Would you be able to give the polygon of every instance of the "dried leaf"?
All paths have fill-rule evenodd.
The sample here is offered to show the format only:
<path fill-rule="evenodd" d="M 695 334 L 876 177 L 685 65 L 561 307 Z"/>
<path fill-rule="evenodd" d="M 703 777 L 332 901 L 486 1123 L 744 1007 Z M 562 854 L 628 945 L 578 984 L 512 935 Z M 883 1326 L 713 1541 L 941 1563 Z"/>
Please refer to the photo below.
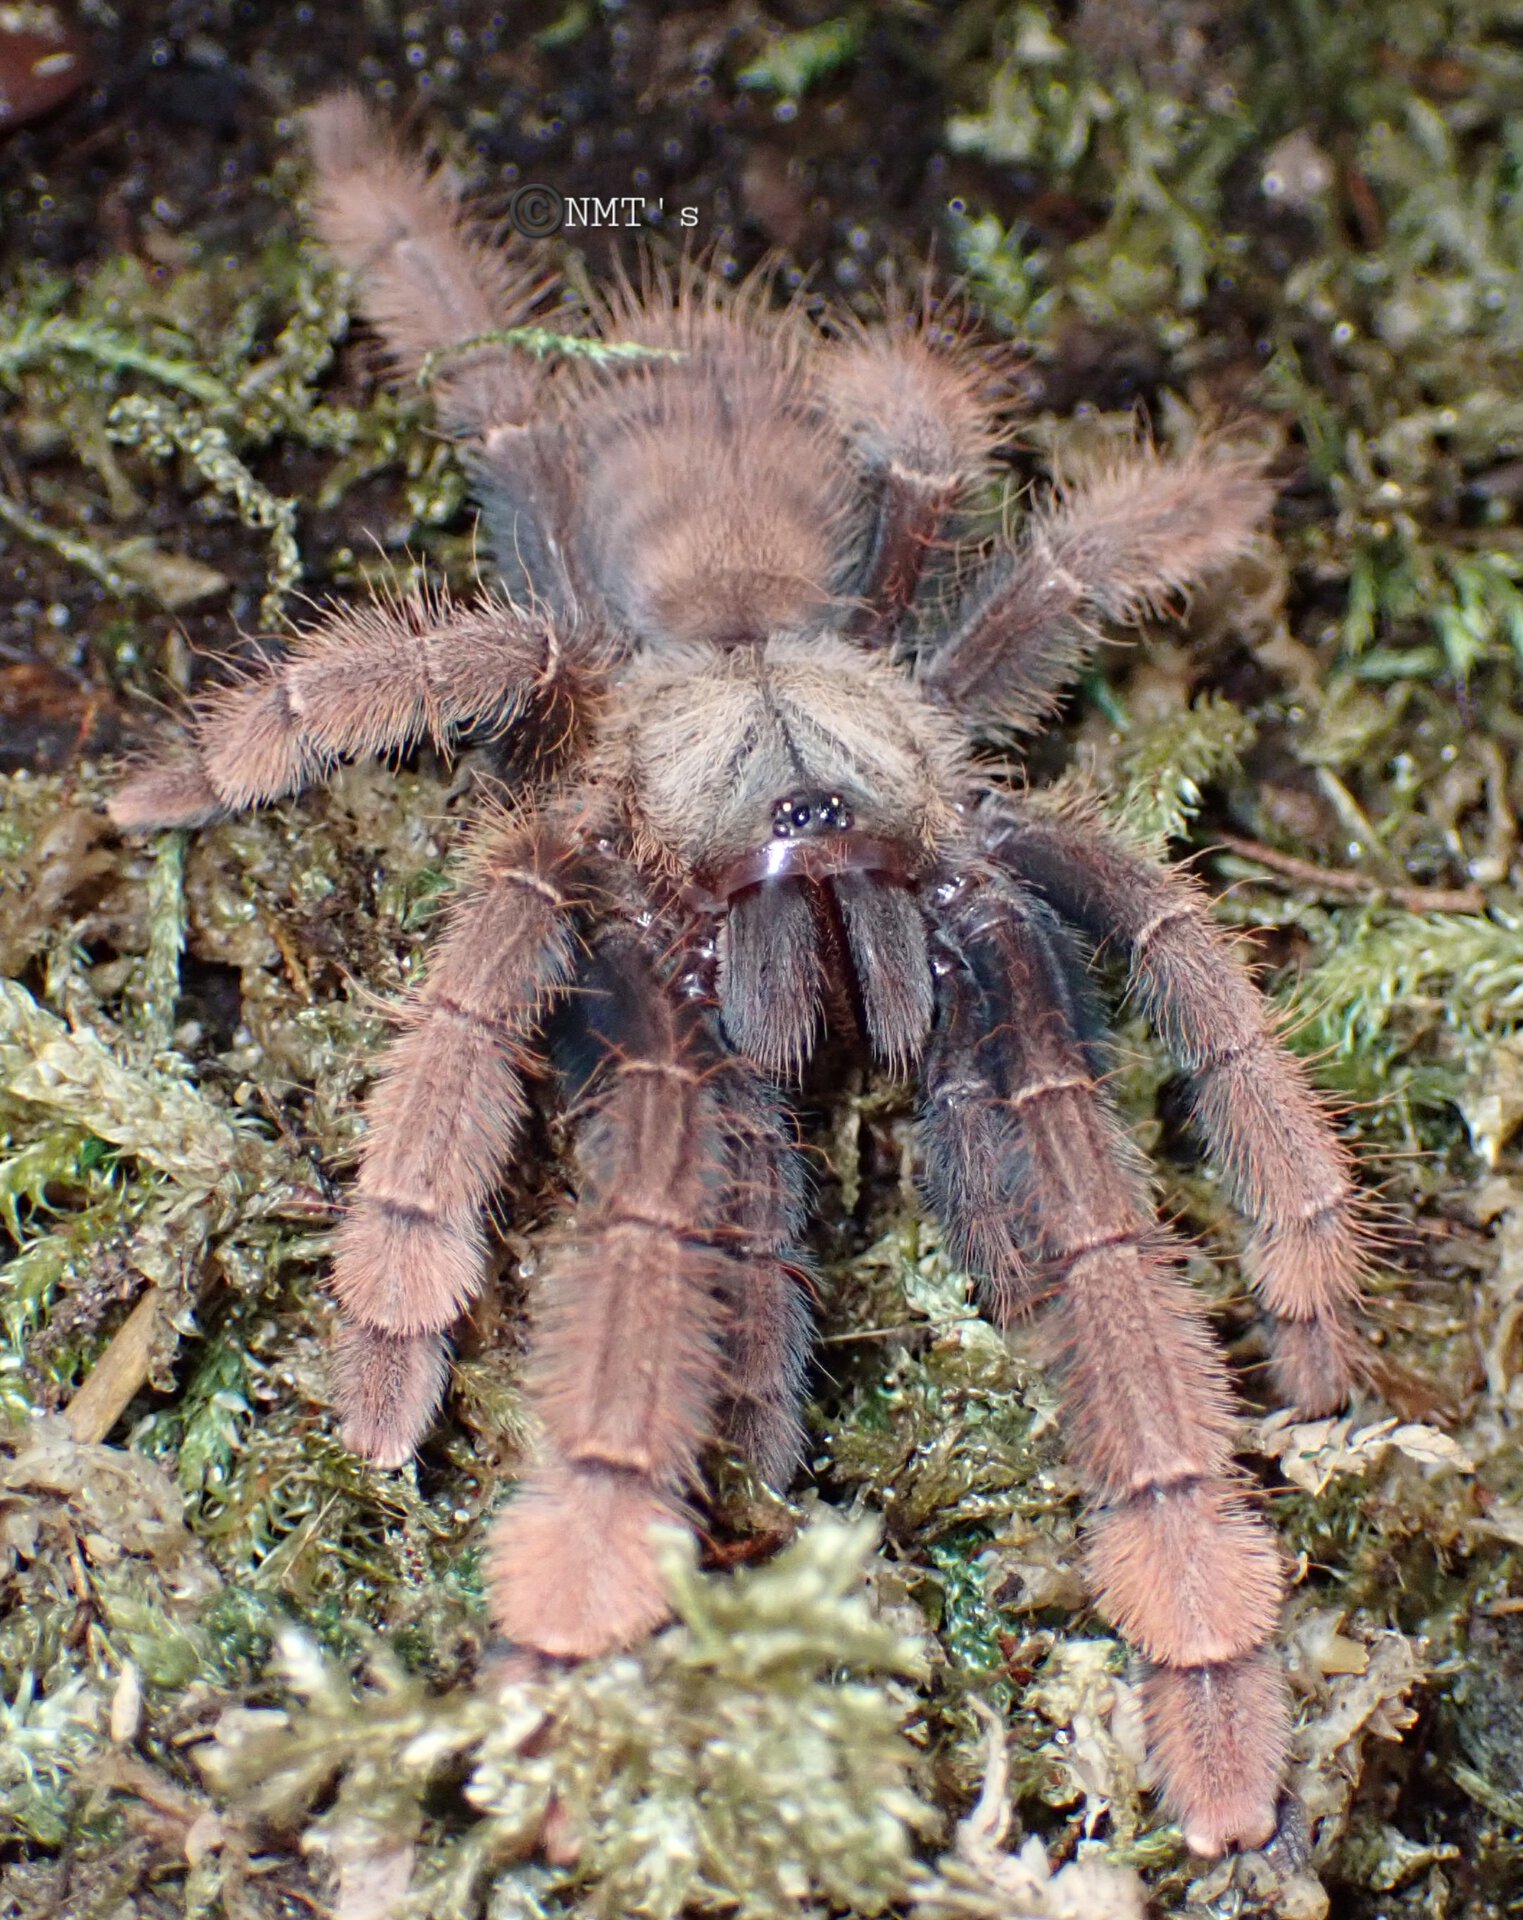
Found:
<path fill-rule="evenodd" d="M 1279 1411 L 1259 1425 L 1257 1443 L 1261 1451 L 1276 1461 L 1287 1478 L 1313 1496 L 1320 1496 L 1338 1475 L 1363 1475 L 1379 1463 L 1391 1448 L 1422 1464 L 1473 1474 L 1474 1462 L 1457 1442 L 1437 1429 L 1418 1423 L 1400 1423 L 1392 1418 L 1355 1430 L 1351 1416 L 1300 1423 L 1291 1412 Z"/>

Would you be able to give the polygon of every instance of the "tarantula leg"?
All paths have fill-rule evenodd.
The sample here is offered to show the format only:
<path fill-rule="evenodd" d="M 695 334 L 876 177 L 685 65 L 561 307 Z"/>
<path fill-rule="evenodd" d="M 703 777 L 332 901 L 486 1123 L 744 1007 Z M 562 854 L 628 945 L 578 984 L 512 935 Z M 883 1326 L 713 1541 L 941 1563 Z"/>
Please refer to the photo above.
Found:
<path fill-rule="evenodd" d="M 332 94 L 306 112 L 306 130 L 314 171 L 313 226 L 338 265 L 356 276 L 364 315 L 376 327 L 399 370 L 414 376 L 433 358 L 433 388 L 443 425 L 478 434 L 495 423 L 521 423 L 534 412 L 545 378 L 538 362 L 489 336 L 520 324 L 542 303 L 554 279 L 543 261 L 516 240 L 489 242 L 472 232 L 446 169 L 430 170 L 399 148 L 385 126 L 354 91 Z"/>
<path fill-rule="evenodd" d="M 575 663 L 590 656 L 592 642 L 573 631 L 564 637 L 541 619 L 485 595 L 459 605 L 440 590 L 422 590 L 336 610 L 297 637 L 289 653 L 247 679 L 213 693 L 200 703 L 192 730 L 194 757 L 148 768 L 128 780 L 107 805 L 112 819 L 123 829 L 197 825 L 295 793 L 343 759 L 403 749 L 425 738 L 443 746 L 464 729 L 507 727 L 526 706 L 560 704 L 572 712 L 583 682 Z"/>
<path fill-rule="evenodd" d="M 847 630 L 868 646 L 891 646 L 916 598 L 930 553 L 945 536 L 951 516 L 968 499 L 986 467 L 994 441 L 984 394 L 988 376 L 969 352 L 939 351 L 921 335 L 893 332 L 854 337 L 838 349 L 826 369 L 827 399 L 853 446 L 873 504 L 854 596 L 859 603 Z"/>
<path fill-rule="evenodd" d="M 809 1268 L 797 1249 L 805 1212 L 802 1163 L 790 1126 L 753 1071 L 732 1058 L 714 1076 L 728 1137 L 729 1190 L 722 1239 L 731 1256 L 724 1342 L 726 1381 L 719 1411 L 719 1430 L 771 1485 L 784 1489 L 797 1466 L 804 1446 L 800 1410 L 812 1325 L 807 1292 Z"/>
<path fill-rule="evenodd" d="M 1070 801 L 1060 810 L 992 795 L 982 808 L 986 849 L 1098 942 L 1114 942 L 1125 954 L 1139 1003 L 1193 1083 L 1195 1124 L 1221 1165 L 1229 1199 L 1251 1223 L 1246 1266 L 1269 1314 L 1275 1384 L 1286 1400 L 1308 1413 L 1328 1413 L 1346 1399 L 1356 1373 L 1358 1350 L 1344 1317 L 1357 1294 L 1368 1251 L 1349 1161 L 1299 1063 L 1278 1041 L 1261 993 L 1210 918 L 1205 894 L 1194 878 L 1140 857 L 1093 807 Z"/>
<path fill-rule="evenodd" d="M 916 676 L 923 694 L 958 711 L 973 727 L 1028 729 L 1057 709 L 1060 695 L 1096 644 L 1104 622 L 1133 622 L 1244 553 L 1274 498 L 1260 454 L 1240 449 L 1196 451 L 1169 460 L 1139 447 L 1081 486 L 1060 492 L 1030 518 L 1018 546 L 990 563 L 956 618 L 947 641 L 923 659 Z"/>
<path fill-rule="evenodd" d="M 526 1110 L 521 1076 L 531 1034 L 573 971 L 572 848 L 542 823 L 506 824 L 485 833 L 471 860 L 466 890 L 450 909 L 444 935 L 432 950 L 427 978 L 401 1011 L 402 1031 L 388 1049 L 367 1106 L 368 1129 L 352 1204 L 338 1234 L 332 1287 L 349 1330 L 336 1353 L 336 1392 L 349 1445 L 386 1465 L 407 1459 L 434 1408 L 442 1380 L 441 1331 L 458 1316 L 481 1285 L 485 1258 L 483 1215 Z"/>
<path fill-rule="evenodd" d="M 1043 1296 L 1042 1278 L 1031 1270 L 1023 1250 L 1029 1236 L 1022 1184 L 1025 1153 L 1017 1112 L 984 1071 L 969 1063 L 968 1047 L 982 1020 L 995 1018 L 995 1009 L 968 968 L 938 966 L 940 1015 L 923 1071 L 924 1104 L 920 1126 L 920 1155 L 927 1201 L 943 1225 L 951 1257 L 975 1279 L 984 1309 L 1003 1328 Z M 1057 963 L 1050 969 L 1050 989 L 1073 1033 L 1089 1037 L 1097 1025 L 1083 985 L 1079 956 L 1067 952 L 1065 930 L 1034 900 L 1025 904 L 1034 926 L 1040 924 Z"/>
<path fill-rule="evenodd" d="M 726 1373 L 726 1304 L 748 1280 L 729 1187 L 730 1128 L 711 1030 L 703 1009 L 668 989 L 641 934 L 616 926 L 601 937 L 583 968 L 573 1009 L 592 1025 L 604 1056 L 580 1147 L 581 1191 L 577 1212 L 545 1275 L 532 1372 L 533 1399 L 546 1435 L 544 1456 L 494 1527 L 488 1566 L 495 1618 L 511 1640 L 551 1656 L 584 1657 L 636 1641 L 667 1611 L 650 1538 L 654 1524 L 685 1522 L 685 1497 L 697 1482 L 699 1449 L 715 1429 Z"/>
<path fill-rule="evenodd" d="M 381 335 L 399 371 L 418 376 L 428 364 L 438 417 L 445 429 L 467 436 L 490 549 L 507 592 L 567 616 L 577 600 L 563 531 L 569 520 L 568 473 L 573 464 L 560 423 L 542 418 L 549 375 L 545 364 L 499 336 L 533 317 L 569 331 L 574 316 L 545 309 L 554 278 L 545 261 L 517 239 L 487 243 L 473 233 L 445 172 L 432 172 L 398 149 L 386 129 L 354 93 L 341 93 L 318 103 L 306 116 L 315 176 L 314 224 L 336 262 L 357 276 L 362 310 Z"/>
<path fill-rule="evenodd" d="M 1063 962 L 1039 911 L 1011 887 L 986 876 L 947 907 L 942 1050 L 962 1057 L 965 1098 L 1004 1108 L 1014 1153 L 1011 1198 L 1025 1217 L 1027 1237 L 1056 1278 L 1054 1302 L 1071 1457 L 1092 1501 L 1086 1568 L 1101 1611 L 1151 1662 L 1143 1698 L 1151 1749 L 1166 1800 L 1197 1851 L 1216 1854 L 1232 1843 L 1259 1846 L 1271 1835 L 1288 1730 L 1283 1681 L 1266 1647 L 1277 1621 L 1283 1578 L 1273 1536 L 1242 1495 L 1231 1466 L 1233 1411 L 1223 1362 L 1149 1206 L 1135 1159 L 1098 1087 L 1071 1015 Z"/>

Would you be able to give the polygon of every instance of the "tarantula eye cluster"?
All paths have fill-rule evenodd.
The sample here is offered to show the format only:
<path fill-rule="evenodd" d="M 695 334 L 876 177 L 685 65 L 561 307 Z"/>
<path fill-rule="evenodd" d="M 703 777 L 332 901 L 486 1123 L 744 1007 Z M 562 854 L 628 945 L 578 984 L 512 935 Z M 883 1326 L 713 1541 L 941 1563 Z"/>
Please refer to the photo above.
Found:
<path fill-rule="evenodd" d="M 786 840 L 848 831 L 853 827 L 855 816 L 841 793 L 812 793 L 786 794 L 775 801 L 772 812 L 772 830 L 774 838 Z"/>
<path fill-rule="evenodd" d="M 1161 1792 L 1201 1851 L 1262 1843 L 1274 1831 L 1289 1719 L 1276 1633 L 1282 1559 L 1235 1463 L 1230 1377 L 1109 1097 L 1084 974 L 1088 948 L 1114 955 L 1192 1089 L 1194 1123 L 1248 1229 L 1246 1258 L 1281 1394 L 1310 1413 L 1338 1406 L 1356 1366 L 1347 1320 L 1365 1252 L 1348 1159 L 1193 879 L 1155 865 L 1091 806 L 1010 787 L 978 756 L 1049 717 L 1108 622 L 1135 620 L 1242 556 L 1272 503 L 1261 457 L 1221 443 L 1165 458 L 1139 445 L 980 546 L 967 533 L 1005 427 L 986 361 L 944 318 L 819 328 L 757 286 L 725 293 L 691 272 L 618 287 L 591 313 L 558 308 L 550 260 L 479 239 L 446 181 L 405 156 L 352 96 L 311 113 L 317 228 L 404 376 L 429 366 L 440 419 L 468 451 L 491 561 L 469 601 L 435 591 L 329 611 L 257 674 L 202 703 L 186 749 L 128 780 L 110 807 L 120 827 L 192 826 L 296 794 L 343 759 L 515 728 L 527 745 L 523 789 L 480 824 L 421 984 L 406 999 L 369 1100 L 363 1160 L 337 1242 L 335 1396 L 349 1445 L 382 1466 L 406 1462 L 433 1422 L 449 1378 L 447 1335 L 487 1280 L 490 1211 L 537 1086 L 552 1086 L 579 1122 L 574 1209 L 539 1276 L 531 1380 L 543 1447 L 494 1529 L 488 1572 L 498 1627 L 531 1654 L 584 1657 L 635 1641 L 665 1616 L 651 1527 L 691 1519 L 706 1444 L 724 1439 L 780 1485 L 796 1470 L 809 1341 L 806 1193 L 788 1090 L 832 1024 L 919 1084 L 922 1187 L 990 1317 L 1001 1326 L 1040 1303 L 1052 1321 L 1068 1448 L 1087 1503 L 1085 1567 L 1098 1608 L 1137 1648 L 1146 1731 Z M 532 317 L 653 351 L 552 363 L 517 353 L 505 334 Z"/>

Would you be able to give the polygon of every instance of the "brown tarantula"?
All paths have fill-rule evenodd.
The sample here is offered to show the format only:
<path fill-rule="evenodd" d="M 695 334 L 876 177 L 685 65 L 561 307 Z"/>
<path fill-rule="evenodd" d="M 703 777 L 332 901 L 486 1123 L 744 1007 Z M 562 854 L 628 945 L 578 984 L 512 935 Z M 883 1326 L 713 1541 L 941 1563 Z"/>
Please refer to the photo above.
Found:
<path fill-rule="evenodd" d="M 1155 866 L 1089 807 L 1010 789 L 973 755 L 1048 717 L 1106 622 L 1131 620 L 1241 555 L 1272 501 L 1261 458 L 1219 444 L 1167 460 L 1141 447 L 1049 500 L 972 568 L 948 569 L 957 526 L 988 477 L 999 425 L 982 358 L 935 321 L 822 331 L 759 292 L 715 293 L 694 273 L 611 295 L 596 325 L 645 356 L 537 361 L 502 335 L 546 307 L 553 279 L 536 256 L 472 236 L 448 180 L 399 153 L 356 98 L 312 111 L 319 231 L 401 369 L 430 374 L 443 424 L 469 447 L 493 561 L 488 587 L 469 604 L 427 593 L 328 614 L 260 672 L 201 706 L 189 756 L 139 772 L 111 803 L 121 827 L 196 826 L 297 792 L 343 759 L 515 728 L 537 746 L 525 799 L 488 819 L 368 1104 L 364 1158 L 336 1251 L 336 1394 L 349 1444 L 382 1466 L 406 1461 L 435 1414 L 446 1376 L 445 1336 L 483 1284 L 489 1206 L 520 1132 L 529 1069 L 546 1053 L 582 1114 L 578 1206 L 542 1281 L 532 1378 L 543 1453 L 494 1530 L 489 1570 L 495 1619 L 512 1642 L 546 1656 L 583 1657 L 635 1641 L 664 1617 L 650 1528 L 686 1516 L 705 1443 L 723 1434 L 780 1486 L 795 1467 L 808 1332 L 803 1177 L 782 1093 L 831 1023 L 855 1025 L 879 1062 L 919 1073 L 924 1189 L 997 1324 L 1051 1295 L 1071 1455 L 1088 1495 L 1087 1572 L 1100 1610 L 1141 1652 L 1147 1734 L 1163 1793 L 1199 1851 L 1263 1843 L 1274 1829 L 1289 1715 L 1274 1636 L 1283 1581 L 1279 1551 L 1233 1466 L 1234 1405 L 1224 1364 L 1108 1098 L 1084 978 L 1085 944 L 1113 950 L 1193 1087 L 1195 1121 L 1250 1229 L 1248 1268 L 1271 1323 L 1276 1386 L 1308 1413 L 1338 1405 L 1354 1368 L 1343 1316 L 1361 1270 L 1362 1238 L 1347 1158 L 1193 880 Z"/>

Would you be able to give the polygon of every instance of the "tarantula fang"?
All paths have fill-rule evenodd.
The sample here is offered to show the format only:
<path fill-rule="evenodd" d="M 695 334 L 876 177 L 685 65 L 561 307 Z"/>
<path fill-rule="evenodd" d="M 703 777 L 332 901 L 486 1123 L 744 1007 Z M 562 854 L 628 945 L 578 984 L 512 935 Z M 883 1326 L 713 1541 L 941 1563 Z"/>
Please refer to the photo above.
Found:
<path fill-rule="evenodd" d="M 541 1456 L 495 1526 L 489 1564 L 494 1617 L 511 1641 L 546 1656 L 584 1657 L 637 1640 L 665 1615 L 649 1539 L 654 1520 L 687 1520 L 706 1442 L 723 1435 L 781 1485 L 796 1465 L 808 1331 L 804 1185 L 783 1092 L 830 1024 L 854 1026 L 879 1062 L 920 1076 L 923 1183 L 952 1249 L 999 1325 L 1049 1295 L 1071 1454 L 1088 1499 L 1086 1570 L 1099 1609 L 1139 1650 L 1147 1736 L 1163 1796 L 1200 1852 L 1264 1843 L 1274 1829 L 1289 1714 L 1274 1638 L 1284 1577 L 1277 1548 L 1233 1463 L 1234 1407 L 1225 1367 L 1108 1097 L 1084 979 L 1086 945 L 1113 951 L 1192 1087 L 1194 1121 L 1249 1229 L 1247 1268 L 1269 1321 L 1276 1386 L 1307 1413 L 1338 1405 L 1356 1365 L 1345 1318 L 1364 1259 L 1349 1161 L 1193 880 L 1155 865 L 1088 804 L 1014 789 L 974 756 L 1049 716 L 1106 623 L 1133 620 L 1241 555 L 1272 502 L 1261 457 L 1217 443 L 1168 459 L 1140 446 L 1034 509 L 1021 532 L 958 560 L 957 537 L 1001 435 L 983 359 L 935 319 L 820 329 L 757 287 L 720 293 L 692 272 L 615 290 L 583 326 L 657 350 L 649 358 L 533 360 L 501 337 L 554 298 L 546 257 L 476 236 L 445 177 L 405 156 L 352 95 L 311 111 L 317 227 L 403 375 L 429 365 L 439 419 L 468 449 L 493 566 L 469 603 L 436 591 L 329 612 L 258 673 L 201 704 L 186 755 L 137 773 L 110 804 L 119 827 L 193 826 L 295 794 L 347 758 L 512 731 L 539 746 L 514 807 L 487 818 L 368 1102 L 365 1154 L 336 1249 L 336 1398 L 349 1444 L 382 1466 L 405 1462 L 432 1421 L 447 1379 L 446 1335 L 484 1283 L 487 1208 L 521 1136 L 527 1070 L 548 1059 L 581 1123 L 576 1204 L 540 1284 L 531 1386 L 544 1434 Z"/>

